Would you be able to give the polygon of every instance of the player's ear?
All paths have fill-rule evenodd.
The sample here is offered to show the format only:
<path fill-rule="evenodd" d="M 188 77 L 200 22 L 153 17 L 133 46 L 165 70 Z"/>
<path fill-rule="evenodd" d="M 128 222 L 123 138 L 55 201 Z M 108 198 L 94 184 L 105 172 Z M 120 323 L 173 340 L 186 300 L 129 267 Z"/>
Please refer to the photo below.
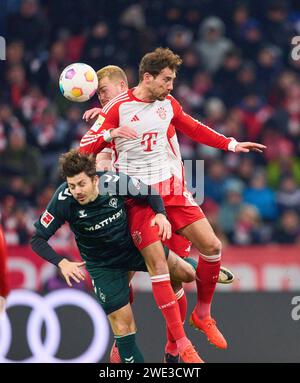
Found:
<path fill-rule="evenodd" d="M 146 83 L 150 82 L 153 78 L 153 74 L 152 76 L 149 72 L 146 72 L 145 74 L 144 72 L 143 79 Z"/>
<path fill-rule="evenodd" d="M 96 176 L 93 176 L 93 184 L 96 185 L 97 184 L 99 180 L 99 176 L 98 175 L 94 175 Z"/>
<path fill-rule="evenodd" d="M 126 90 L 127 89 L 127 85 L 125 81 L 122 80 L 120 83 L 120 87 L 122 92 Z"/>

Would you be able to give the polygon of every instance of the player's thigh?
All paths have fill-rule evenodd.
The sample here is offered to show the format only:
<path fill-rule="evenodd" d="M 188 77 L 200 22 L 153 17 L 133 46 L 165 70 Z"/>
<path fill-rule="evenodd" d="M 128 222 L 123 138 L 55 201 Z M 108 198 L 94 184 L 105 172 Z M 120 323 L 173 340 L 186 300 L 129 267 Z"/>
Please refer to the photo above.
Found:
<path fill-rule="evenodd" d="M 192 242 L 195 247 L 201 252 L 205 254 L 210 255 L 218 254 L 221 250 L 221 243 L 215 234 L 210 224 L 206 218 L 203 218 L 194 222 L 178 230 L 179 233 L 183 235 Z"/>
<path fill-rule="evenodd" d="M 125 335 L 131 333 L 136 332 L 136 327 L 132 310 L 131 306 L 128 302 L 128 304 L 117 310 L 113 312 L 108 315 L 108 319 L 110 323 L 114 335 Z"/>
<path fill-rule="evenodd" d="M 179 230 L 201 219 L 205 218 L 205 215 L 202 210 L 199 206 L 193 206 L 185 205 L 184 201 L 179 201 L 180 205 L 166 205 L 166 210 L 167 216 L 172 226 L 172 230 L 177 233 L 182 234 Z"/>
<path fill-rule="evenodd" d="M 171 281 L 174 282 L 184 282 L 186 283 L 191 282 L 195 280 L 195 271 L 193 267 L 182 258 L 180 257 L 172 251 L 170 249 L 168 259 L 168 265 L 170 276 Z"/>
<path fill-rule="evenodd" d="M 97 299 L 103 309 L 107 315 L 111 314 L 111 313 L 120 309 L 125 306 L 129 303 L 129 291 L 128 270 L 118 269 L 99 268 L 92 276 L 92 282 Z"/>

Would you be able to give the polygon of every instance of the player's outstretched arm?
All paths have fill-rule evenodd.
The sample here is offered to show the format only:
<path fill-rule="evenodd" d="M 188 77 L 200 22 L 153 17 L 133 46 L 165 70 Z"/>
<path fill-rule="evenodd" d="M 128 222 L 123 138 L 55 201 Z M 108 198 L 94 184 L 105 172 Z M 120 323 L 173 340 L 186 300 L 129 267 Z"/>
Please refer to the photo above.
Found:
<path fill-rule="evenodd" d="M 195 141 L 206 145 L 227 151 L 227 150 L 237 152 L 235 153 L 254 151 L 261 153 L 267 147 L 258 143 L 248 142 L 237 142 L 234 138 L 225 136 L 219 133 L 197 120 L 193 118 L 187 114 L 183 111 L 181 106 L 177 100 L 172 97 L 171 101 L 174 113 L 172 121 L 176 129 L 180 130 L 180 131 L 188 136 Z"/>

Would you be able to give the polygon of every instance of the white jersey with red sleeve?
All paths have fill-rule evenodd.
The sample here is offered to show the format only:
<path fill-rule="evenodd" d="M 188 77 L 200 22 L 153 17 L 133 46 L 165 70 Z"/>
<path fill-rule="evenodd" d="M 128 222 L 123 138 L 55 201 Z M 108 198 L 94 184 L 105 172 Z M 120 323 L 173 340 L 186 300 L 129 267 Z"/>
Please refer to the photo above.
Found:
<path fill-rule="evenodd" d="M 131 139 L 117 138 L 113 140 L 113 167 L 148 184 L 155 184 L 170 178 L 173 174 L 172 165 L 170 158 L 170 142 L 168 138 L 168 130 L 171 124 L 197 142 L 225 150 L 229 150 L 233 139 L 225 137 L 184 113 L 179 103 L 170 95 L 164 101 L 145 102 L 138 99 L 133 95 L 133 90 L 128 90 L 113 99 L 104 107 L 96 123 L 82 139 L 80 145 L 80 151 L 97 153 L 107 147 L 110 136 L 108 130 L 122 126 L 127 126 L 135 130 L 138 134 L 138 139 Z"/>

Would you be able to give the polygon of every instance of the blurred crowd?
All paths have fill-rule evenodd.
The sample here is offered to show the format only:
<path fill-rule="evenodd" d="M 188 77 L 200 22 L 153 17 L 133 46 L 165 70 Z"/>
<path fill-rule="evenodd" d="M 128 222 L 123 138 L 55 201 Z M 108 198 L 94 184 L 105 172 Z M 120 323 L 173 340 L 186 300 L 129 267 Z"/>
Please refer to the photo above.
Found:
<path fill-rule="evenodd" d="M 254 153 L 238 155 L 199 145 L 179 134 L 183 159 L 205 159 L 205 200 L 203 208 L 215 230 L 225 244 L 247 245 L 273 243 L 300 243 L 300 61 L 292 58 L 292 37 L 300 34 L 300 4 L 298 0 L 246 1 L 226 0 L 153 1 L 93 0 L 3 0 L 1 4 L 0 33 L 7 39 L 6 61 L 0 61 L 0 212 L 8 244 L 27 244 L 33 229 L 32 223 L 43 210 L 61 180 L 57 171 L 57 161 L 59 154 L 77 146 L 88 127 L 82 120 L 83 111 L 93 106 L 98 106 L 96 97 L 89 103 L 77 104 L 66 101 L 59 92 L 58 79 L 63 68 L 70 63 L 80 61 L 89 64 L 96 70 L 108 64 L 118 65 L 125 69 L 131 87 L 137 83 L 137 66 L 142 55 L 158 46 L 168 46 L 184 59 L 176 80 L 174 95 L 182 103 L 184 110 L 219 132 L 243 141 L 255 141 L 268 145 L 264 155 Z M 61 247 L 70 243 L 70 232 L 65 227 L 52 239 Z"/>

